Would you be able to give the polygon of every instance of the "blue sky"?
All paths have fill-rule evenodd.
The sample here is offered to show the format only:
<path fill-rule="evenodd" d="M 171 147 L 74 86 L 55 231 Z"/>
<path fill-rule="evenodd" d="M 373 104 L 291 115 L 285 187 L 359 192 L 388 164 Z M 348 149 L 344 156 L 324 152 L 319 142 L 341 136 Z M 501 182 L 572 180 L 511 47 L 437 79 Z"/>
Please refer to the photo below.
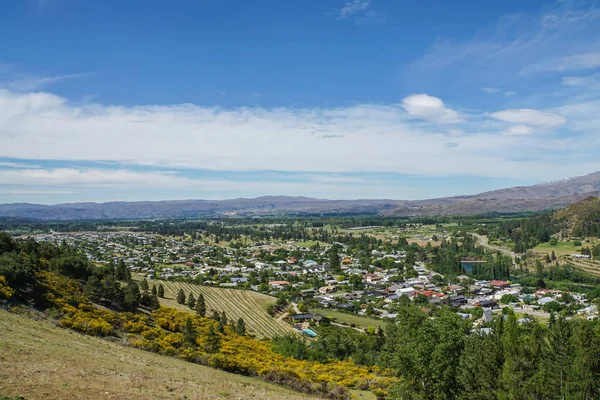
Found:
<path fill-rule="evenodd" d="M 6 0 L 0 8 L 0 76 L 0 202 L 55 203 L 77 201 L 144 200 L 249 197 L 280 194 L 335 198 L 374 198 L 415 199 L 471 193 L 586 174 L 600 169 L 600 5 L 593 1 L 434 1 L 334 0 L 248 1 Z"/>

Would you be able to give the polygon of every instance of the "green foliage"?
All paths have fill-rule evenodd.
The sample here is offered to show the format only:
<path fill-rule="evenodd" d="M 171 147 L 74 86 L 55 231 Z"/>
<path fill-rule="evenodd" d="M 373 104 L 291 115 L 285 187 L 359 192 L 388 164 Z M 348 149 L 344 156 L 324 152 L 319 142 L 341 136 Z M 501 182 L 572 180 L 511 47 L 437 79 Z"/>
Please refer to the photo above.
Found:
<path fill-rule="evenodd" d="M 164 287 L 161 282 L 158 287 L 157 292 L 158 297 L 163 298 L 164 298 Z"/>
<path fill-rule="evenodd" d="M 196 300 L 193 293 L 191 291 L 187 299 L 187 304 L 190 309 L 194 309 L 196 305 Z"/>
<path fill-rule="evenodd" d="M 237 322 L 235 332 L 239 335 L 244 335 L 246 332 L 245 322 L 244 322 L 243 318 L 240 317 Z"/>
<path fill-rule="evenodd" d="M 116 279 L 122 281 L 126 281 L 130 279 L 131 277 L 129 269 L 125 266 L 124 262 L 121 258 L 118 263 L 115 269 L 115 275 Z"/>
<path fill-rule="evenodd" d="M 206 307 L 205 300 L 203 294 L 200 293 L 196 302 L 196 304 L 195 308 L 196 312 L 199 316 L 204 317 L 206 316 Z"/>
<path fill-rule="evenodd" d="M 138 284 L 134 280 L 129 280 L 126 285 L 124 291 L 123 305 L 125 309 L 132 311 L 136 310 L 140 303 L 141 297 Z"/>
<path fill-rule="evenodd" d="M 500 302 L 503 304 L 515 303 L 519 302 L 519 298 L 515 295 L 510 294 L 506 294 L 501 297 Z"/>
<path fill-rule="evenodd" d="M 182 305 L 186 303 L 186 297 L 184 292 L 183 289 L 180 289 L 178 292 L 176 300 L 177 300 L 177 303 Z"/>

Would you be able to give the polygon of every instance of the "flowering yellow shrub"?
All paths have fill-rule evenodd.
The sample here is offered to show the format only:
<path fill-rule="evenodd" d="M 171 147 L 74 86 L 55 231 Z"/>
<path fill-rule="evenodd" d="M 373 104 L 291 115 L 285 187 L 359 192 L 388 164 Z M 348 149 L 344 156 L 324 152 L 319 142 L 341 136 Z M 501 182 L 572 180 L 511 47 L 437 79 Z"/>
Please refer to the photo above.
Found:
<path fill-rule="evenodd" d="M 141 314 L 129 313 L 119 313 L 96 307 L 87 300 L 79 283 L 73 280 L 47 272 L 42 272 L 38 274 L 39 282 L 46 288 L 46 299 L 52 303 L 62 316 L 60 320 L 61 325 L 89 335 L 109 335 L 118 330 L 128 333 L 128 341 L 133 347 L 169 355 L 176 355 L 183 359 L 207 364 L 228 371 L 259 377 L 273 382 L 293 386 L 301 390 L 314 391 L 323 388 L 339 386 L 367 389 L 378 389 L 380 393 L 385 393 L 385 389 L 391 385 L 392 379 L 386 371 L 382 371 L 377 367 L 358 366 L 351 361 L 333 361 L 322 363 L 315 361 L 299 360 L 276 353 L 271 346 L 271 342 L 236 334 L 230 326 L 221 326 L 217 321 L 169 308 L 161 307 L 153 311 L 150 317 Z M 8 286 L 0 279 L 0 290 Z"/>
<path fill-rule="evenodd" d="M 0 299 L 10 299 L 14 294 L 14 290 L 9 286 L 7 281 L 5 277 L 0 275 Z"/>
<path fill-rule="evenodd" d="M 113 330 L 113 326 L 101 318 L 94 318 L 84 312 L 79 312 L 79 311 L 64 317 L 60 321 L 61 325 L 89 335 L 104 336 L 111 334 Z"/>

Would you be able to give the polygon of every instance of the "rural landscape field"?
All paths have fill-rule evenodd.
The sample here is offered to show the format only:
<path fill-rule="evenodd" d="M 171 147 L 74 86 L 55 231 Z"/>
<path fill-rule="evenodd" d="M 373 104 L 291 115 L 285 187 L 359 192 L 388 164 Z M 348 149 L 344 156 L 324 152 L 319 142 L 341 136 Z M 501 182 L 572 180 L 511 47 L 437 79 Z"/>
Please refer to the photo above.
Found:
<path fill-rule="evenodd" d="M 329 0 L 325 1 L 5 0 L 0 3 L 0 93 L 0 400 L 124 399 L 291 400 L 600 400 L 600 0 L 458 1 Z"/>

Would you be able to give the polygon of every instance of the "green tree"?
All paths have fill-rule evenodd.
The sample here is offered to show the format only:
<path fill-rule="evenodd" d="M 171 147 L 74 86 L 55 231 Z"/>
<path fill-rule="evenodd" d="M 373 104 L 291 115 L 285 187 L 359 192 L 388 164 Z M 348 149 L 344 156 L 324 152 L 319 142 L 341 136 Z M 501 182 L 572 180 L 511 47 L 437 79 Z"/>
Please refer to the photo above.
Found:
<path fill-rule="evenodd" d="M 193 347 L 195 344 L 195 340 L 197 336 L 197 334 L 194 328 L 193 327 L 191 318 L 186 318 L 186 324 L 183 330 L 184 336 L 184 341 L 188 346 Z"/>
<path fill-rule="evenodd" d="M 195 308 L 196 312 L 199 316 L 204 317 L 206 316 L 206 306 L 204 297 L 202 293 L 200 293 L 196 302 L 196 306 Z"/>
<path fill-rule="evenodd" d="M 151 290 L 151 294 L 155 296 L 157 296 L 157 290 L 156 285 L 153 284 Z"/>
<path fill-rule="evenodd" d="M 149 285 L 146 279 L 145 279 L 140 282 L 140 287 L 143 293 L 147 293 L 149 289 Z"/>
<path fill-rule="evenodd" d="M 122 281 L 126 281 L 130 279 L 131 278 L 129 269 L 126 266 L 123 260 L 121 258 L 118 263 L 116 268 L 115 269 L 115 275 L 116 279 Z"/>
<path fill-rule="evenodd" d="M 186 303 L 186 297 L 184 292 L 183 289 L 179 289 L 177 296 L 177 303 L 182 305 Z"/>
<path fill-rule="evenodd" d="M 338 246 L 334 244 L 329 250 L 329 260 L 330 268 L 331 272 L 336 273 L 340 273 L 341 271 L 341 266 L 339 258 L 338 250 Z"/>
<path fill-rule="evenodd" d="M 245 323 L 243 319 L 243 318 L 240 317 L 237 322 L 236 328 L 235 330 L 238 335 L 244 335 L 246 331 Z"/>
<path fill-rule="evenodd" d="M 138 285 L 134 280 L 129 280 L 126 285 L 124 289 L 124 297 L 123 304 L 124 308 L 131 311 L 135 311 L 140 304 L 141 296 Z"/>
<path fill-rule="evenodd" d="M 575 356 L 572 367 L 569 382 L 567 382 L 567 389 L 573 399 L 596 399 L 600 398 L 600 325 L 591 323 L 583 320 L 578 326 L 573 336 L 575 339 Z"/>
<path fill-rule="evenodd" d="M 193 293 L 191 291 L 190 293 L 187 300 L 187 304 L 190 309 L 194 309 L 196 305 L 196 300 Z"/>
<path fill-rule="evenodd" d="M 490 334 L 482 331 L 469 335 L 465 342 L 465 346 L 460 358 L 457 378 L 461 389 L 458 398 L 464 400 L 478 399 L 487 400 L 493 400 L 498 399 L 498 391 L 500 382 L 498 378 L 501 373 L 504 361 L 502 344 L 501 339 L 503 328 L 503 318 L 497 318 L 493 323 Z"/>
<path fill-rule="evenodd" d="M 429 298 L 425 295 L 421 293 L 419 293 L 413 298 L 413 302 L 417 305 L 427 305 L 429 302 Z"/>
<path fill-rule="evenodd" d="M 157 292 L 158 297 L 163 298 L 164 298 L 164 287 L 161 282 L 158 287 Z"/>
<path fill-rule="evenodd" d="M 208 330 L 206 337 L 206 352 L 213 354 L 218 352 L 220 348 L 220 344 L 221 338 L 220 334 L 215 330 L 214 324 L 210 324 Z"/>

